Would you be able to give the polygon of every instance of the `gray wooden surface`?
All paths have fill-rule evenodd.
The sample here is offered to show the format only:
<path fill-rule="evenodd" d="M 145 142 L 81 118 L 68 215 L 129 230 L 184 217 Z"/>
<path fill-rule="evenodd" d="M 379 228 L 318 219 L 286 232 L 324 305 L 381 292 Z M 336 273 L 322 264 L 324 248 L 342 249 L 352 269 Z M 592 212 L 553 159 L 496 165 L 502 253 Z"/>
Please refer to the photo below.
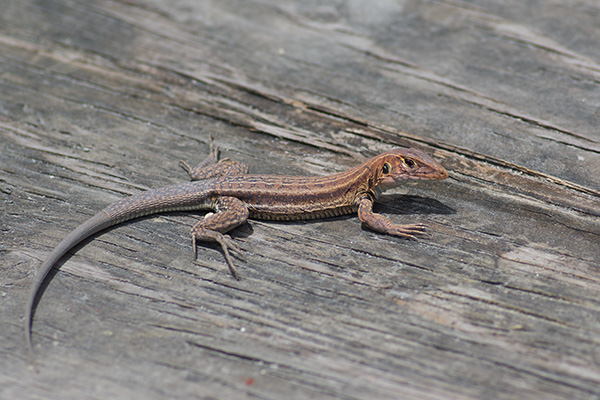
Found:
<path fill-rule="evenodd" d="M 600 397 L 600 7 L 596 0 L 493 1 L 310 1 L 222 0 L 216 1 L 2 0 L 0 16 L 0 397 L 4 399 L 132 398 L 385 399 L 592 399 Z M 203 215 L 170 214 L 132 222 L 98 235 L 64 259 L 45 287 L 34 319 L 34 342 L 40 366 L 39 374 L 30 369 L 22 330 L 23 308 L 34 272 L 53 247 L 72 229 L 106 205 L 127 195 L 188 179 L 177 161 L 197 162 L 206 155 L 208 134 L 213 134 L 225 157 L 247 162 L 254 173 L 324 175 L 343 170 L 378 152 L 397 146 L 417 146 L 435 155 L 451 172 L 448 181 L 411 184 L 389 194 L 377 209 L 395 221 L 428 223 L 430 236 L 415 242 L 364 231 L 356 217 L 297 223 L 249 222 L 231 234 L 245 251 L 246 261 L 237 260 L 241 281 L 232 280 L 217 246 L 200 246 L 198 261 L 193 262 L 188 228 Z"/>

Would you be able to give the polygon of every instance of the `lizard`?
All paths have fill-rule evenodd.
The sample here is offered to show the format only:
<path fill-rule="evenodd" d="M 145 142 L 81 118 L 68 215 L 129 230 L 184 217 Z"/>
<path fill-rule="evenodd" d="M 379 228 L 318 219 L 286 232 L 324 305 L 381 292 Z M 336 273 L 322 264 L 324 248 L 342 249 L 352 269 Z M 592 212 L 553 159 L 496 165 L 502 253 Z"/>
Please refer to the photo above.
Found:
<path fill-rule="evenodd" d="M 204 161 L 193 168 L 181 160 L 180 165 L 189 175 L 191 182 L 173 185 L 138 193 L 120 200 L 102 210 L 77 227 L 55 247 L 36 272 L 26 303 L 24 328 L 29 352 L 33 361 L 32 323 L 35 302 L 39 291 L 49 272 L 62 257 L 83 240 L 112 226 L 134 219 L 154 214 L 179 211 L 213 210 L 191 228 L 193 255 L 197 259 L 197 241 L 210 241 L 219 243 L 233 278 L 240 279 L 230 255 L 230 250 L 238 255 L 242 255 L 240 247 L 225 233 L 246 222 L 248 218 L 268 220 L 301 220 L 323 218 L 355 213 L 364 226 L 376 232 L 413 239 L 425 231 L 426 224 L 399 225 L 372 211 L 373 204 L 385 190 L 394 188 L 406 180 L 440 180 L 448 177 L 448 172 L 442 165 L 426 153 L 414 148 L 398 148 L 382 153 L 347 171 L 321 177 L 284 176 L 274 175 L 250 175 L 246 164 L 228 159 L 219 160 L 219 149 L 209 136 L 210 152 Z"/>

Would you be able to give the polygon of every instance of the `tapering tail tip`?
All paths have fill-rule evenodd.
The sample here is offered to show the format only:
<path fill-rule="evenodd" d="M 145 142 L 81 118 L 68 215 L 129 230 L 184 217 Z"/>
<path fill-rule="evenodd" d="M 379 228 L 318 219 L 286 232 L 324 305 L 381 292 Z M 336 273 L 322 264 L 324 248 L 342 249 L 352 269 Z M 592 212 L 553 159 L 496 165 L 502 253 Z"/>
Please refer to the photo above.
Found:
<path fill-rule="evenodd" d="M 28 354 L 29 368 L 32 369 L 34 373 L 39 373 L 39 368 L 34 352 L 31 335 L 27 335 L 27 340 Z"/>
<path fill-rule="evenodd" d="M 24 325 L 25 337 L 30 368 L 32 368 L 35 373 L 38 373 L 39 371 L 34 351 L 32 339 L 32 330 L 31 332 L 32 324 L 32 320 L 31 307 L 29 303 L 28 303 L 26 311 Z"/>

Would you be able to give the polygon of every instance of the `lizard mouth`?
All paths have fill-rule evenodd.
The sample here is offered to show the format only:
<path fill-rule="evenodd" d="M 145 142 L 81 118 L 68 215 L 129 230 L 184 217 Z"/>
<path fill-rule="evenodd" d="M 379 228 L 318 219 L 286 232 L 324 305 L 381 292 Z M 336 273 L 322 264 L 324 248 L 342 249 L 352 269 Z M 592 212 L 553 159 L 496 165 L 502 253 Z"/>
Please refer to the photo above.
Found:
<path fill-rule="evenodd" d="M 448 172 L 443 166 L 439 165 L 434 169 L 425 170 L 420 172 L 418 171 L 413 172 L 413 174 L 409 175 L 404 175 L 400 178 L 404 180 L 442 180 L 448 178 Z"/>
<path fill-rule="evenodd" d="M 433 171 L 429 171 L 425 172 L 422 174 L 414 174 L 416 175 L 410 177 L 409 179 L 423 180 L 442 180 L 448 178 L 448 172 L 444 167 L 440 166 L 439 167 L 439 168 Z"/>

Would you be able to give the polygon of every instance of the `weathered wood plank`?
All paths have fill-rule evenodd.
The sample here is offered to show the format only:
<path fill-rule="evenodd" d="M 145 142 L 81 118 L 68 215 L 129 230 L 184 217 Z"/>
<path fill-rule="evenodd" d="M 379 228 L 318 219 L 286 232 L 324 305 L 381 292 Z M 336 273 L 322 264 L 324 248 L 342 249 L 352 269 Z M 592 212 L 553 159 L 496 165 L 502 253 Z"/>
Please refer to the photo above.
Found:
<path fill-rule="evenodd" d="M 500 6 L 486 2 L 436 1 L 375 2 L 220 1 L 216 2 L 20 1 L 7 1 L 0 16 L 0 206 L 2 287 L 0 393 L 1 398 L 175 398 L 190 397 L 213 398 L 596 398 L 600 393 L 600 133 L 600 46 L 599 5 L 592 1 L 511 1 Z M 232 281 L 217 246 L 200 247 L 198 261 L 192 262 L 188 231 L 198 216 L 171 214 L 133 222 L 94 237 L 65 260 L 46 287 L 34 319 L 34 340 L 41 366 L 39 375 L 29 369 L 22 331 L 22 309 L 33 272 L 51 249 L 73 228 L 107 204 L 138 191 L 187 180 L 177 160 L 198 161 L 207 153 L 207 134 L 213 133 L 225 156 L 249 163 L 253 172 L 324 175 L 344 169 L 392 146 L 418 146 L 436 155 L 452 173 L 448 181 L 414 184 L 387 196 L 377 210 L 397 220 L 429 223 L 431 236 L 415 243 L 362 230 L 356 217 L 297 223 L 250 222 L 232 232 L 248 258 L 238 262 L 243 281 Z"/>

